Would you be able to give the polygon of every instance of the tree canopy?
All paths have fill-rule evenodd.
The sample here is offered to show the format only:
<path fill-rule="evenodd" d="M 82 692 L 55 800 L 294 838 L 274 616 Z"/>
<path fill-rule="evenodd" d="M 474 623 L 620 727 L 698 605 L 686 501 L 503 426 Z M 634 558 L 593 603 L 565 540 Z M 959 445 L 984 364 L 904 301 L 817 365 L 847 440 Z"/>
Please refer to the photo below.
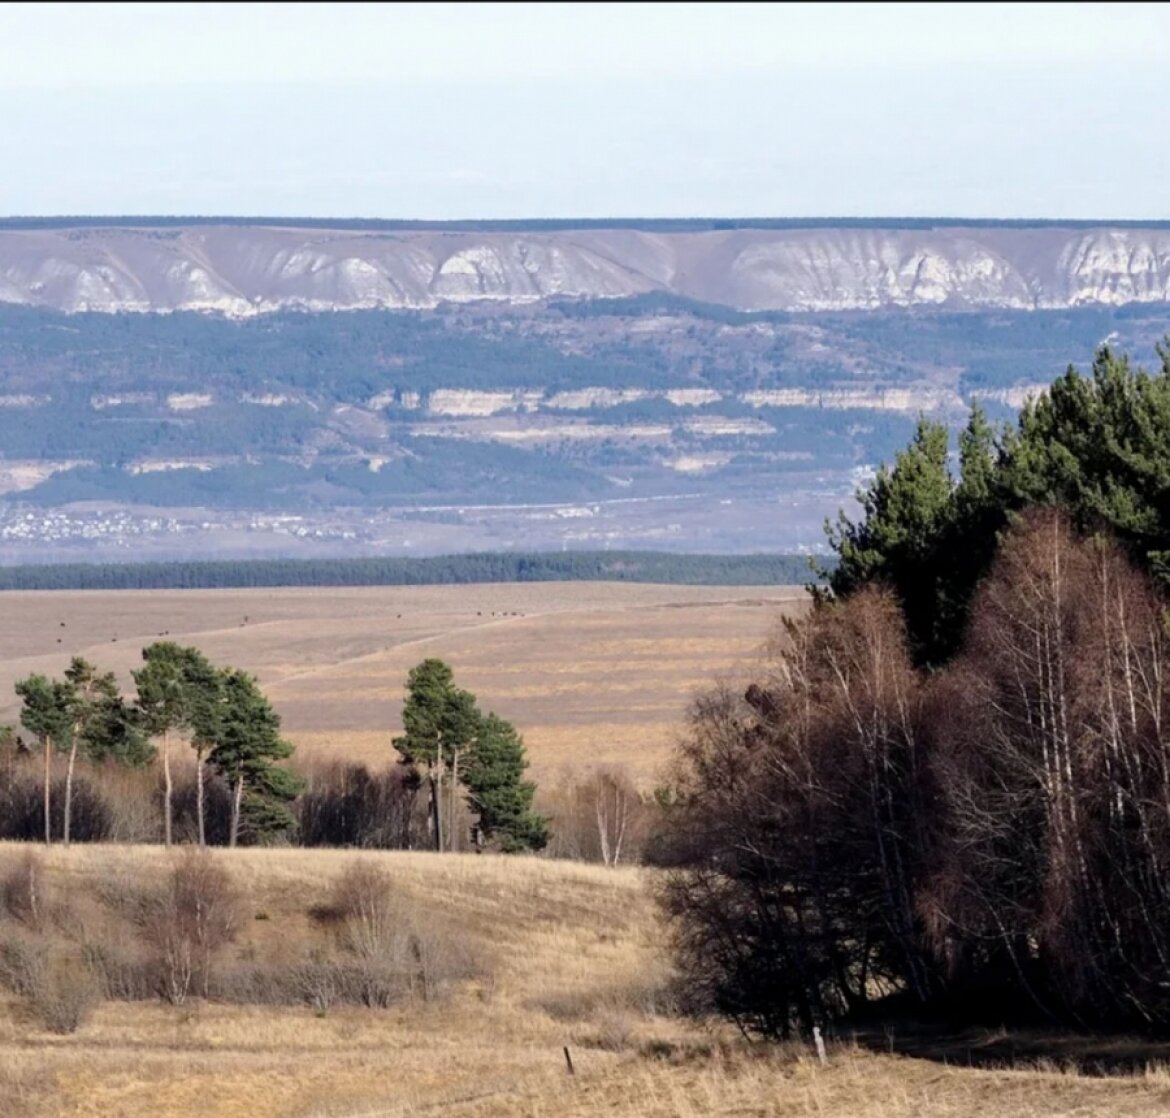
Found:
<path fill-rule="evenodd" d="M 521 779 L 527 764 L 522 739 L 511 724 L 494 714 L 483 715 L 473 694 L 455 686 L 452 668 L 441 660 L 432 658 L 422 661 L 408 674 L 406 699 L 403 709 L 404 734 L 392 742 L 404 765 L 425 767 L 430 794 L 429 827 L 435 850 L 455 849 L 456 796 L 460 786 L 468 790 L 467 804 L 477 816 L 480 836 L 497 842 L 503 852 L 543 849 L 548 840 L 546 821 L 532 811 L 534 785 Z M 447 787 L 446 806 L 442 794 Z"/>
<path fill-rule="evenodd" d="M 1020 510 L 1036 505 L 1061 509 L 1080 531 L 1106 530 L 1120 541 L 1138 564 L 1164 582 L 1170 579 L 1170 347 L 1158 346 L 1161 368 L 1151 374 L 1104 345 L 1096 353 L 1088 376 L 1072 368 L 1023 407 L 1015 424 L 994 429 L 977 404 L 958 442 L 958 477 L 951 474 L 948 432 L 943 424 L 921 419 L 911 444 L 859 494 L 863 515 L 857 522 L 842 514 L 835 526 L 826 526 L 830 544 L 840 559 L 836 569 L 826 572 L 831 593 L 841 598 L 879 582 L 893 589 L 903 609 L 915 661 L 936 666 L 953 656 L 961 640 L 975 586 L 990 568 L 998 536 Z"/>

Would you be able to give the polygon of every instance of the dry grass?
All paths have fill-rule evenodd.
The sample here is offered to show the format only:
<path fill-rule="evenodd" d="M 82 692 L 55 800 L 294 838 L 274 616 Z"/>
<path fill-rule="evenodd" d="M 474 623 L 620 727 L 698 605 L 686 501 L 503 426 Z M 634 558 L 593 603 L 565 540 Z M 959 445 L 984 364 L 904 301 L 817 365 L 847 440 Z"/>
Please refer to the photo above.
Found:
<path fill-rule="evenodd" d="M 1085 1118 L 1170 1114 L 1170 1074 L 1160 1070 L 1127 1079 L 1093 1079 L 1051 1070 L 1001 1072 L 973 1070 L 836 1046 L 823 1068 L 801 1047 L 750 1050 L 722 1028 L 707 1028 L 668 1016 L 661 990 L 669 977 L 643 871 L 500 857 L 329 851 L 243 850 L 215 853 L 248 898 L 249 919 L 231 950 L 241 958 L 281 959 L 308 932 L 308 908 L 328 896 L 354 864 L 376 868 L 404 895 L 439 906 L 495 959 L 490 978 L 470 980 L 445 1004 L 410 1003 L 387 1010 L 262 1008 L 198 1002 L 172 1007 L 159 1002 L 105 1003 L 75 1035 L 57 1037 L 24 1016 L 16 999 L 0 1002 L 0 1113 L 7 1118 L 47 1118 L 58 1115 L 186 1118 L 365 1118 L 438 1114 L 458 1116 L 735 1115 L 881 1118 L 1076 1115 Z M 162 880 L 171 862 L 161 849 L 77 846 L 47 854 L 46 877 L 57 891 L 80 896 L 101 880 L 146 885 Z M 23 857 L 20 847 L 0 846 L 0 874 Z M 566 1075 L 561 1046 L 571 1046 L 578 1074 Z"/>
<path fill-rule="evenodd" d="M 652 783 L 665 760 L 692 692 L 718 676 L 743 674 L 782 612 L 796 608 L 803 595 L 794 588 L 697 587 L 578 583 L 542 583 L 521 585 L 135 592 L 7 592 L 2 597 L 5 624 L 0 634 L 0 721 L 17 722 L 19 712 L 11 683 L 32 671 L 60 674 L 75 654 L 116 670 L 126 685 L 143 646 L 161 635 L 200 647 L 211 659 L 256 672 L 283 717 L 286 731 L 304 756 L 343 756 L 380 766 L 390 759 L 389 739 L 398 726 L 407 670 L 427 655 L 452 662 L 460 683 L 524 732 L 538 783 L 559 778 L 567 766 L 624 765 L 644 786 Z"/>

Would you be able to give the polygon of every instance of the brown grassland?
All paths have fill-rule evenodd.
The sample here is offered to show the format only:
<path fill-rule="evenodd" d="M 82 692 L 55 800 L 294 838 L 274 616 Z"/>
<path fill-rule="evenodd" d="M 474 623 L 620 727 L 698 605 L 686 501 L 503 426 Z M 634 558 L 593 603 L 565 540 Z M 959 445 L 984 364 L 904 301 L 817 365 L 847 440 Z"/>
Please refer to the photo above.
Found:
<path fill-rule="evenodd" d="M 386 1009 L 237 1005 L 205 1000 L 102 1002 L 75 1034 L 46 1032 L 16 995 L 0 994 L 0 1117 L 51 1118 L 67 1115 L 130 1118 L 367 1118 L 432 1114 L 457 1116 L 708 1115 L 911 1118 L 1170 1115 L 1170 1076 L 1155 1050 L 1147 1070 L 1121 1079 L 1081 1076 L 1053 1062 L 1011 1071 L 968 1068 L 960 1051 L 950 1062 L 876 1053 L 844 1038 L 832 1042 L 826 1066 L 802 1046 L 749 1046 L 727 1026 L 675 1013 L 666 933 L 653 904 L 654 871 L 485 855 L 256 849 L 214 853 L 246 895 L 244 930 L 228 950 L 228 963 L 290 959 L 316 936 L 311 910 L 346 870 L 359 862 L 384 868 L 396 890 L 467 934 L 483 966 L 439 1002 L 406 1001 Z M 783 611 L 802 608 L 799 590 L 579 584 L 378 589 L 4 594 L 0 646 L 0 722 L 18 720 L 11 682 L 35 670 L 59 675 L 73 654 L 117 670 L 125 682 L 142 646 L 163 635 L 259 675 L 301 757 L 348 757 L 380 765 L 388 762 L 407 669 L 428 655 L 451 662 L 458 681 L 522 729 L 539 782 L 604 763 L 624 766 L 644 787 L 654 783 L 679 732 L 689 694 L 717 678 L 745 675 Z M 110 879 L 145 884 L 162 880 L 174 855 L 150 847 L 77 846 L 44 854 L 48 881 L 59 896 L 84 899 Z M 22 847 L 0 845 L 0 879 L 26 854 Z M 966 1056 L 998 1041 L 968 1036 Z M 562 1046 L 571 1048 L 577 1074 L 567 1075 Z"/>
<path fill-rule="evenodd" d="M 533 583 L 504 585 L 140 592 L 11 592 L 0 595 L 5 623 L 0 629 L 0 722 L 16 723 L 20 712 L 11 684 L 33 671 L 59 676 L 74 654 L 116 671 L 126 685 L 143 646 L 162 637 L 197 646 L 213 660 L 256 673 L 303 760 L 338 756 L 382 766 L 394 758 L 388 740 L 398 727 L 406 673 L 428 655 L 448 660 L 458 683 L 522 730 L 533 766 L 532 775 L 541 783 L 600 764 L 621 765 L 640 783 L 652 784 L 670 750 L 691 693 L 721 676 L 746 672 L 783 611 L 801 607 L 800 588 L 702 587 L 583 583 Z"/>
<path fill-rule="evenodd" d="M 0 1112 L 8 1118 L 78 1116 L 250 1118 L 366 1118 L 431 1114 L 466 1116 L 651 1115 L 863 1116 L 867 1118 L 1003 1116 L 1128 1116 L 1170 1114 L 1170 1074 L 1156 1066 L 1128 1078 L 1088 1078 L 1052 1066 L 997 1072 L 874 1053 L 846 1041 L 832 1043 L 825 1067 L 799 1046 L 750 1048 L 723 1026 L 680 1019 L 660 997 L 670 975 L 646 872 L 525 858 L 386 852 L 242 850 L 215 853 L 246 891 L 251 918 L 231 951 L 240 958 L 277 957 L 307 933 L 308 910 L 339 874 L 359 860 L 384 867 L 398 890 L 441 910 L 471 932 L 489 968 L 442 1002 L 376 1009 L 335 1008 L 320 1016 L 307 1008 L 233 1006 L 195 1001 L 177 1007 L 158 1002 L 104 1003 L 74 1035 L 44 1033 L 12 997 L 0 1009 Z M 142 882 L 162 876 L 169 855 L 159 849 L 104 846 L 54 850 L 47 858 L 49 880 L 76 898 L 98 878 L 125 875 Z M 0 847 L 0 873 L 23 854 L 17 846 Z M 577 1074 L 568 1076 L 561 1050 L 569 1045 Z"/>

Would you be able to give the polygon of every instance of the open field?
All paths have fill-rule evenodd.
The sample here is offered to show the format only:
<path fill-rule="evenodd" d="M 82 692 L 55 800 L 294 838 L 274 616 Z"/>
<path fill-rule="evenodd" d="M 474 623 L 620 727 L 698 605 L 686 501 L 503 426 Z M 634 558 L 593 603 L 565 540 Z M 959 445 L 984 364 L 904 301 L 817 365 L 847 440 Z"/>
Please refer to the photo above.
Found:
<path fill-rule="evenodd" d="M 735 676 L 747 670 L 782 613 L 801 607 L 800 588 L 700 587 L 571 582 L 456 586 L 244 590 L 15 592 L 0 593 L 0 720 L 16 723 L 20 714 L 11 684 L 31 671 L 59 674 L 75 654 L 118 671 L 127 686 L 142 647 L 161 636 L 200 647 L 210 658 L 255 672 L 283 717 L 286 734 L 298 747 L 298 757 L 346 756 L 380 765 L 392 757 L 388 740 L 398 728 L 405 677 L 410 667 L 429 655 L 451 662 L 458 682 L 523 731 L 537 781 L 595 764 L 624 765 L 637 780 L 650 784 L 667 756 L 692 693 L 720 676 Z"/>
<path fill-rule="evenodd" d="M 438 1114 L 485 1118 L 608 1114 L 656 1116 L 734 1115 L 855 1118 L 1008 1118 L 1118 1118 L 1170 1114 L 1170 1074 L 1156 1066 L 1131 1078 L 1093 1079 L 1057 1070 L 989 1071 L 868 1052 L 844 1042 L 833 1044 L 824 1068 L 801 1047 L 750 1050 L 726 1028 L 672 1017 L 662 991 L 669 974 L 644 870 L 617 870 L 544 860 L 409 853 L 244 850 L 214 854 L 247 891 L 249 920 L 231 952 L 236 959 L 286 958 L 309 924 L 308 912 L 341 872 L 358 861 L 384 868 L 403 897 L 435 906 L 471 932 L 490 969 L 437 1004 L 407 1003 L 388 1010 L 334 1008 L 319 1016 L 308 1009 L 193 1003 L 175 1007 L 157 1001 L 104 1003 L 73 1036 L 44 1033 L 13 996 L 0 997 L 0 1113 L 7 1118 L 106 1118 L 362 1118 Z M 48 885 L 76 900 L 112 880 L 152 881 L 164 874 L 169 856 L 159 848 L 102 847 L 56 848 L 47 855 Z M 21 847 L 0 845 L 0 876 L 24 855 Z M 567 1076 L 561 1046 L 570 1046 L 578 1074 Z"/>

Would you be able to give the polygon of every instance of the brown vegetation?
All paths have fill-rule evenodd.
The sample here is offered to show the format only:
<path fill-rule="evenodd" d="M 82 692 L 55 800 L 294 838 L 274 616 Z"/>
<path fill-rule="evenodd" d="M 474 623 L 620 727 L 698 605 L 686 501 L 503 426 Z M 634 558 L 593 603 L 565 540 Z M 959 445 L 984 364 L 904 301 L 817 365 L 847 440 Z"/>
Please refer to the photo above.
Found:
<path fill-rule="evenodd" d="M 690 984 L 746 1028 L 777 1036 L 852 1015 L 897 994 L 901 1013 L 942 1013 L 962 1021 L 1057 1023 L 1092 1029 L 1164 1030 L 1170 1022 L 1166 978 L 1170 949 L 1170 758 L 1163 733 L 1170 702 L 1170 669 L 1162 598 L 1115 546 L 1098 538 L 1078 539 L 1055 513 L 1033 512 L 1007 534 L 989 578 L 976 596 L 968 639 L 955 663 L 931 675 L 912 667 L 898 602 L 884 590 L 867 588 L 791 624 L 769 675 L 742 694 L 719 690 L 697 701 L 682 754 L 665 855 L 679 867 L 663 891 Z"/>
<path fill-rule="evenodd" d="M 143 647 L 160 638 L 197 646 L 214 662 L 233 664 L 254 673 L 281 715 L 283 731 L 297 747 L 297 758 L 356 761 L 380 770 L 390 754 L 389 739 L 399 728 L 403 683 L 409 668 L 429 655 L 451 662 L 461 682 L 523 731 L 538 785 L 556 783 L 565 772 L 598 764 L 624 766 L 641 787 L 651 787 L 671 750 L 680 717 L 695 687 L 705 686 L 712 673 L 740 673 L 754 662 L 758 647 L 780 613 L 798 607 L 803 595 L 797 588 L 703 587 L 568 583 L 515 585 L 137 592 L 5 592 L 5 625 L 0 635 L 0 722 L 19 723 L 13 682 L 35 671 L 58 676 L 76 654 L 115 670 L 127 692 Z"/>
<path fill-rule="evenodd" d="M 0 994 L 0 1112 L 7 1118 L 50 1118 L 67 1113 L 124 1118 L 366 1118 L 434 1113 L 496 1118 L 519 1114 L 671 1116 L 752 1114 L 801 1117 L 828 1114 L 882 1118 L 1008 1114 L 1031 1118 L 1133 1118 L 1170 1111 L 1168 1079 L 1158 1067 L 1128 1079 L 1090 1079 L 1051 1064 L 1020 1072 L 978 1070 L 861 1051 L 845 1040 L 831 1041 L 826 1067 L 801 1045 L 764 1050 L 743 1045 L 720 1026 L 674 1017 L 670 978 L 644 870 L 492 856 L 256 849 L 211 852 L 212 863 L 226 871 L 244 903 L 236 937 L 216 959 L 222 989 L 172 1006 L 151 990 L 137 998 L 108 992 L 74 1034 L 54 1035 L 12 994 Z M 476 976 L 455 979 L 441 1004 L 408 995 L 385 1010 L 344 1004 L 326 987 L 314 998 L 311 945 L 346 962 L 344 913 L 360 913 L 372 890 L 396 911 L 460 931 L 478 961 Z M 134 952 L 119 940 L 119 912 L 134 911 L 139 897 L 164 889 L 181 856 L 153 848 L 104 845 L 48 850 L 36 858 L 49 907 L 67 905 L 92 939 Z M 259 1002 L 272 968 L 288 972 L 306 991 L 291 1004 L 244 1004 L 240 991 Z M 26 847 L 0 844 L 0 878 L 24 877 Z M 951 1065 L 964 1065 L 992 1038 L 973 1037 L 951 1053 Z M 577 1075 L 568 1077 L 561 1048 L 569 1045 Z M 1146 1045 L 1143 1059 L 1162 1061 L 1170 1054 Z"/>

